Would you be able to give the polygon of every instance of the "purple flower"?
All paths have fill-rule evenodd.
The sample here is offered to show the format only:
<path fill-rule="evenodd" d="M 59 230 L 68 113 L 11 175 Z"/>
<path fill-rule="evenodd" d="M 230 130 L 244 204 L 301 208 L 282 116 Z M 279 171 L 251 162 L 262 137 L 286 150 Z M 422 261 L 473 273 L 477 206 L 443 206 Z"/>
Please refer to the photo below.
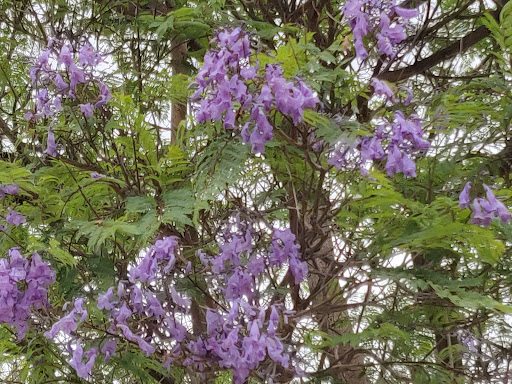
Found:
<path fill-rule="evenodd" d="M 473 215 L 470 221 L 471 223 L 487 227 L 489 225 L 493 218 L 498 217 L 504 223 L 510 220 L 512 216 L 504 204 L 499 201 L 494 195 L 492 191 L 488 186 L 484 184 L 484 188 L 486 191 L 486 199 L 480 198 L 475 199 L 472 204 L 471 207 Z M 469 195 L 468 198 L 464 197 L 463 202 L 466 202 L 466 199 L 469 199 Z"/>
<path fill-rule="evenodd" d="M 130 281 L 134 283 L 137 279 L 142 282 L 147 282 L 152 280 L 155 278 L 157 270 L 157 259 L 153 257 L 152 248 L 146 255 L 140 264 L 131 270 L 129 272 Z"/>
<path fill-rule="evenodd" d="M 7 223 L 8 223 L 12 225 L 18 226 L 26 222 L 26 220 L 24 216 L 9 208 L 7 215 L 5 216 Z"/>
<path fill-rule="evenodd" d="M 490 205 L 487 211 L 491 213 L 500 218 L 501 221 L 505 223 L 512 217 L 510 213 L 503 203 L 500 202 L 495 196 L 492 191 L 488 186 L 484 184 L 484 188 L 486 191 L 486 198 Z"/>
<path fill-rule="evenodd" d="M 330 165 L 334 166 L 336 169 L 341 170 L 347 163 L 347 156 L 351 149 L 351 147 L 349 146 L 345 146 L 338 144 L 335 148 L 333 152 L 331 154 L 327 162 Z"/>
<path fill-rule="evenodd" d="M 61 318 L 58 322 L 54 323 L 50 331 L 44 333 L 44 336 L 49 339 L 54 339 L 57 333 L 61 331 L 68 335 L 69 335 L 76 330 L 78 325 L 75 316 L 75 312 L 71 311 L 69 314 Z"/>
<path fill-rule="evenodd" d="M 398 6 L 393 6 L 392 8 L 395 13 L 399 16 L 405 19 L 410 19 L 418 16 L 419 14 L 418 10 L 416 9 L 403 8 Z"/>
<path fill-rule="evenodd" d="M 265 81 L 257 76 L 257 66 L 246 68 L 248 62 L 239 60 L 252 54 L 247 35 L 239 29 L 219 31 L 215 40 L 220 50 L 208 52 L 204 58 L 204 63 L 196 78 L 198 88 L 190 98 L 195 101 L 201 100 L 196 116 L 197 122 L 202 123 L 210 120 L 221 121 L 226 129 L 234 129 L 239 115 L 234 111 L 234 102 L 240 103 L 240 111 L 251 110 L 249 121 L 244 124 L 241 133 L 244 142 L 251 142 L 253 153 L 263 153 L 267 142 L 273 138 L 273 128 L 268 119 L 268 113 L 274 103 L 280 112 L 289 116 L 295 124 L 302 121 L 304 108 L 314 108 L 319 102 L 318 98 L 301 80 L 297 79 L 297 85 L 284 79 L 282 75 L 283 71 L 278 65 L 266 65 Z M 274 95 L 279 95 L 276 101 Z"/>
<path fill-rule="evenodd" d="M 308 270 L 307 265 L 308 264 L 304 262 L 299 260 L 296 256 L 292 256 L 294 257 L 291 257 L 289 262 L 290 272 L 291 270 L 293 277 L 294 275 L 295 284 L 299 284 L 304 280 L 307 275 Z"/>
<path fill-rule="evenodd" d="M 34 115 L 31 111 L 27 111 L 24 115 L 24 119 L 28 121 L 32 120 L 34 116 Z"/>
<path fill-rule="evenodd" d="M 261 274 L 265 271 L 265 262 L 263 257 L 258 257 L 255 255 L 249 262 L 246 267 L 250 274 L 254 276 Z"/>
<path fill-rule="evenodd" d="M 388 176 L 392 176 L 392 175 L 401 171 L 402 169 L 402 155 L 396 144 L 392 144 L 388 149 L 388 156 L 386 166 L 385 166 Z"/>
<path fill-rule="evenodd" d="M 404 153 L 402 157 L 401 165 L 401 169 L 404 175 L 408 177 L 416 177 L 416 166 L 413 160 L 412 161 L 408 155 Z"/>
<path fill-rule="evenodd" d="M 252 133 L 249 138 L 252 145 L 252 151 L 255 153 L 263 153 L 265 148 L 265 143 L 273 138 L 273 127 L 268 121 L 267 117 L 259 107 L 255 106 L 251 114 L 251 118 L 255 123 L 255 127 Z"/>
<path fill-rule="evenodd" d="M 273 100 L 273 96 L 270 88 L 268 85 L 264 85 L 261 89 L 260 94 L 257 98 L 256 101 L 264 105 L 266 111 L 269 111 L 271 108 L 271 104 Z"/>
<path fill-rule="evenodd" d="M 376 94 L 380 96 L 386 96 L 387 100 L 392 100 L 394 96 L 394 93 L 387 83 L 376 78 L 372 78 L 372 85 Z"/>
<path fill-rule="evenodd" d="M 283 367 L 287 368 L 289 365 L 289 357 L 283 353 L 284 351 L 282 344 L 277 337 L 266 337 L 266 345 L 269 357 L 276 362 L 281 364 Z"/>
<path fill-rule="evenodd" d="M 105 363 L 108 363 L 110 359 L 115 353 L 117 345 L 117 342 L 114 340 L 108 340 L 103 346 L 101 350 L 101 351 L 105 356 Z"/>
<path fill-rule="evenodd" d="M 242 343 L 243 357 L 248 365 L 248 369 L 252 369 L 256 368 L 259 363 L 265 359 L 266 355 L 266 347 L 265 336 L 261 335 L 260 332 L 258 321 L 253 321 L 250 327 L 249 333 L 249 337 L 245 337 Z"/>
<path fill-rule="evenodd" d="M 70 67 L 73 63 L 73 59 L 69 49 L 67 45 L 63 45 L 61 49 L 60 53 L 58 57 L 58 64 L 64 64 L 66 67 Z"/>
<path fill-rule="evenodd" d="M 299 246 L 295 242 L 295 236 L 290 229 L 282 230 L 274 229 L 273 239 L 269 251 L 270 251 L 269 258 L 269 266 L 280 266 L 284 264 L 288 259 L 297 258 Z M 300 266 L 294 264 L 294 268 L 298 266 L 297 272 L 299 272 Z"/>
<path fill-rule="evenodd" d="M 59 74 L 57 74 L 55 78 L 55 86 L 61 91 L 67 88 L 68 86 L 68 84 L 63 79 L 61 75 Z"/>
<path fill-rule="evenodd" d="M 385 154 L 380 141 L 376 136 L 372 137 L 373 136 L 365 136 L 361 142 L 361 159 L 364 164 L 367 161 L 380 160 L 384 158 Z"/>
<path fill-rule="evenodd" d="M 172 337 L 178 342 L 182 342 L 185 338 L 187 335 L 187 329 L 181 324 L 174 319 L 167 319 L 167 322 L 169 327 L 169 331 Z"/>
<path fill-rule="evenodd" d="M 421 119 L 414 115 L 411 115 L 407 120 L 401 111 L 396 111 L 394 114 L 397 123 L 394 126 L 395 133 L 394 131 L 393 141 L 398 144 L 405 138 L 412 142 L 416 149 L 426 150 L 430 147 L 430 143 L 423 139 L 423 131 L 421 125 Z"/>
<path fill-rule="evenodd" d="M 403 103 L 405 106 L 409 105 L 412 100 L 414 95 L 413 94 L 412 90 L 410 88 L 403 86 L 399 86 L 398 88 L 403 91 L 407 92 L 407 96 Z"/>
<path fill-rule="evenodd" d="M 117 322 L 123 324 L 125 324 L 127 319 L 132 315 L 132 311 L 125 305 L 127 304 L 123 304 L 123 306 L 116 312 L 114 316 Z"/>
<path fill-rule="evenodd" d="M 37 61 L 39 65 L 43 66 L 47 65 L 49 59 L 50 53 L 51 55 L 51 50 L 47 49 L 41 54 Z"/>
<path fill-rule="evenodd" d="M 146 313 L 150 316 L 154 316 L 158 318 L 159 318 L 165 315 L 165 311 L 163 310 L 162 306 L 159 301 L 151 292 L 147 291 L 146 292 L 145 297 L 147 302 L 146 309 Z"/>
<path fill-rule="evenodd" d="M 484 212 L 482 208 L 482 204 L 485 204 L 485 200 L 481 198 L 478 198 L 473 201 L 471 207 L 473 215 L 470 221 L 470 222 L 474 224 L 479 225 L 486 227 L 489 225 L 492 219 L 492 216 L 489 216 L 487 212 Z"/>
<path fill-rule="evenodd" d="M 470 206 L 470 195 L 469 195 L 471 187 L 471 183 L 467 182 L 460 195 L 459 196 L 459 202 L 458 206 L 462 208 L 469 208 Z"/>
<path fill-rule="evenodd" d="M 82 346 L 80 345 L 80 341 L 79 339 L 73 354 L 72 360 L 68 361 L 71 367 L 75 369 L 78 376 L 84 379 L 88 379 L 91 374 L 92 369 L 94 365 L 97 354 L 97 349 L 93 348 L 89 349 L 84 355 Z M 86 363 L 82 362 L 84 357 L 88 359 Z"/>
<path fill-rule="evenodd" d="M 40 70 L 40 67 L 38 66 L 32 66 L 29 71 L 29 76 L 32 81 L 32 84 L 35 84 L 37 80 L 37 75 Z"/>
<path fill-rule="evenodd" d="M 98 305 L 97 305 L 99 309 L 111 310 L 114 307 L 115 303 L 111 303 L 110 300 L 112 299 L 113 295 L 113 287 L 110 287 L 106 293 L 102 295 L 98 295 Z"/>
<path fill-rule="evenodd" d="M 354 43 L 357 58 L 363 60 L 367 57 L 368 53 L 365 48 L 363 43 L 363 39 L 370 30 L 369 21 L 369 15 L 361 10 L 364 5 L 365 5 L 366 1 L 356 0 L 348 0 L 343 7 L 343 14 L 349 20 L 349 24 L 352 30 L 355 44 Z"/>
<path fill-rule="evenodd" d="M 7 194 L 11 195 L 15 195 L 18 194 L 19 190 L 20 189 L 18 184 L 8 184 L 4 186 L 3 187 L 3 191 Z"/>
<path fill-rule="evenodd" d="M 83 298 L 77 298 L 74 302 L 74 310 L 76 314 L 81 314 L 80 322 L 83 322 L 87 316 L 87 310 L 83 308 L 84 303 L 85 299 Z"/>
<path fill-rule="evenodd" d="M 79 63 L 83 66 L 87 65 L 94 66 L 98 64 L 101 59 L 101 56 L 97 53 L 96 53 L 91 45 L 87 43 L 80 49 L 78 59 Z"/>
<path fill-rule="evenodd" d="M 249 66 L 251 67 L 241 69 L 240 74 L 243 78 L 247 80 L 251 80 L 255 78 L 257 74 L 257 67 L 255 66 Z"/>
<path fill-rule="evenodd" d="M 87 117 L 91 117 L 93 114 L 94 108 L 92 104 L 88 103 L 84 104 L 80 104 L 80 108 L 82 113 Z"/>
<path fill-rule="evenodd" d="M 135 337 L 136 337 L 126 324 L 117 324 L 117 328 L 121 329 L 125 338 L 131 341 L 135 341 Z"/>
<path fill-rule="evenodd" d="M 399 43 L 403 41 L 406 37 L 404 29 L 402 25 L 398 24 L 392 27 L 390 25 L 390 20 L 389 16 L 384 13 L 381 13 L 381 19 L 380 26 L 383 37 L 388 39 L 394 45 Z"/>
<path fill-rule="evenodd" d="M 55 111 L 57 111 L 58 112 L 62 110 L 61 97 L 60 95 L 59 95 L 55 97 L 54 102 Z"/>
<path fill-rule="evenodd" d="M 139 348 L 148 356 L 155 352 L 155 348 L 145 340 L 142 338 L 137 336 L 136 338 L 137 344 L 138 342 Z"/>
<path fill-rule="evenodd" d="M 302 97 L 302 108 L 315 108 L 316 106 L 320 101 L 318 98 L 311 89 L 307 86 L 305 82 L 300 79 L 301 78 L 296 77 L 296 81 L 300 92 Z"/>
<path fill-rule="evenodd" d="M 355 30 L 353 31 L 354 35 L 354 41 L 355 41 L 354 45 L 356 52 L 356 57 L 362 60 L 364 60 L 368 55 L 368 53 L 363 43 L 363 34 L 361 30 Z"/>
<path fill-rule="evenodd" d="M 271 312 L 267 329 L 269 336 L 275 336 L 275 333 L 277 329 L 279 322 L 279 315 L 275 305 L 271 305 Z"/>
<path fill-rule="evenodd" d="M 73 63 L 74 64 L 71 64 L 69 68 L 70 70 L 70 92 L 75 90 L 77 84 L 80 83 L 84 83 L 85 81 L 85 73 L 80 69 Z"/>
<path fill-rule="evenodd" d="M 47 147 L 45 153 L 51 156 L 55 157 L 57 156 L 56 147 L 55 137 L 53 132 L 50 128 L 48 131 L 47 142 Z"/>
<path fill-rule="evenodd" d="M 41 89 L 36 96 L 36 104 L 37 108 L 39 111 L 43 110 L 45 106 L 48 101 L 48 90 L 46 89 Z"/>
<path fill-rule="evenodd" d="M 158 270 L 158 261 L 161 260 L 167 261 L 167 264 L 163 270 L 163 272 L 167 272 L 173 268 L 175 263 L 174 248 L 177 244 L 177 241 L 175 237 L 168 237 L 157 241 L 155 244 L 147 253 L 140 264 L 138 265 L 129 272 L 130 277 L 130 281 L 134 282 L 138 280 L 142 282 L 147 282 L 154 279 Z"/>
<path fill-rule="evenodd" d="M 105 175 L 95 172 L 92 172 L 91 174 L 91 178 L 95 179 L 99 179 L 105 177 Z"/>
<path fill-rule="evenodd" d="M 253 280 L 251 276 L 239 268 L 237 268 L 228 280 L 225 290 L 224 294 L 227 300 L 233 300 L 239 298 L 243 296 L 252 297 L 253 295 Z"/>
<path fill-rule="evenodd" d="M 98 108 L 107 104 L 108 101 L 112 99 L 112 97 L 111 93 L 108 88 L 104 83 L 100 82 L 98 82 L 98 84 L 100 92 L 99 97 L 100 95 L 100 100 L 94 104 L 95 108 Z"/>
<path fill-rule="evenodd" d="M 51 283 L 55 281 L 55 272 L 50 267 L 48 263 L 42 261 L 41 257 L 35 252 L 32 256 L 29 270 L 28 270 L 26 279 L 29 284 L 33 283 L 37 285 L 42 286 L 48 287 Z"/>
<path fill-rule="evenodd" d="M 222 329 L 223 319 L 221 315 L 209 309 L 207 309 L 206 314 L 206 318 L 207 332 L 209 336 L 213 336 L 220 330 L 218 329 Z"/>

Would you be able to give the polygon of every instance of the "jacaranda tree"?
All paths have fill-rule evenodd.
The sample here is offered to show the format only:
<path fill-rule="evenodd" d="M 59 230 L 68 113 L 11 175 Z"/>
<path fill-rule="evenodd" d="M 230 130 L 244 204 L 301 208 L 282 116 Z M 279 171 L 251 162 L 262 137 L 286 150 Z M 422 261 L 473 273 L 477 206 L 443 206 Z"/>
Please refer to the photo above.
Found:
<path fill-rule="evenodd" d="M 161 1 L 5 0 L 0 3 L 0 383 L 233 383 L 458 384 L 508 383 L 512 378 L 512 223 L 508 206 L 512 206 L 512 2 L 456 0 L 219 0 Z"/>

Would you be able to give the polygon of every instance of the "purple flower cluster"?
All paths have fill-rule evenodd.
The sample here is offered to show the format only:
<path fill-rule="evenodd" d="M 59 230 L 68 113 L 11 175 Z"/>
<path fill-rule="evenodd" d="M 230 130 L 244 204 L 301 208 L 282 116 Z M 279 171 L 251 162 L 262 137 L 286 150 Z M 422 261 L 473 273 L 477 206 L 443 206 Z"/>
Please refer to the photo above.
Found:
<path fill-rule="evenodd" d="M 34 253 L 30 260 L 23 257 L 17 248 L 13 248 L 8 251 L 8 258 L 4 258 L 0 259 L 0 324 L 6 323 L 15 327 L 17 331 L 19 340 L 23 338 L 28 328 L 28 320 L 31 314 L 31 308 L 38 309 L 48 306 L 47 294 L 49 286 L 55 279 L 55 273 L 47 263 L 43 262 L 38 254 Z"/>
<path fill-rule="evenodd" d="M 6 222 L 11 225 L 18 226 L 26 222 L 26 220 L 24 216 L 10 208 L 8 208 L 8 212 L 5 216 Z M 6 197 L 4 196 L 8 195 L 17 195 L 19 192 L 19 184 L 10 184 L 0 185 L 0 198 Z M 0 225 L 0 231 L 5 229 L 6 226 Z"/>
<path fill-rule="evenodd" d="M 423 138 L 423 132 L 421 124 L 421 119 L 413 114 L 407 119 L 401 111 L 396 111 L 392 122 L 387 122 L 379 126 L 375 135 L 369 135 L 362 138 L 358 138 L 353 144 L 338 144 L 327 163 L 339 169 L 343 169 L 349 164 L 358 164 L 362 175 L 368 175 L 368 169 L 375 160 L 386 161 L 385 167 L 389 177 L 396 173 L 402 173 L 408 177 L 416 177 L 416 166 L 414 162 L 411 158 L 413 154 L 425 152 L 430 146 L 430 143 Z"/>
<path fill-rule="evenodd" d="M 285 368 L 290 367 L 290 358 L 276 333 L 280 317 L 285 323 L 290 312 L 286 311 L 283 305 L 270 305 L 259 297 L 258 287 L 263 276 L 274 268 L 281 268 L 287 264 L 296 284 L 300 284 L 305 279 L 307 272 L 307 264 L 299 259 L 298 254 L 299 247 L 295 242 L 295 237 L 290 230 L 282 230 L 275 229 L 270 247 L 263 253 L 254 252 L 251 233 L 249 229 L 243 233 L 234 234 L 228 241 L 221 245 L 219 254 L 213 257 L 201 256 L 202 261 L 206 268 L 210 268 L 212 274 L 209 278 L 213 283 L 222 285 L 222 291 L 227 306 L 222 310 L 208 310 L 207 321 L 208 334 L 206 339 L 201 342 L 214 360 L 222 367 L 232 369 L 235 383 L 244 383 L 252 370 L 256 368 L 267 358 Z"/>
<path fill-rule="evenodd" d="M 408 177 L 416 177 L 416 166 L 412 158 L 417 155 L 423 153 L 430 147 L 430 143 L 423 139 L 423 133 L 420 117 L 413 115 L 407 117 L 400 111 L 395 111 L 393 121 L 387 121 L 379 126 L 375 134 L 357 138 L 354 143 L 338 143 L 328 160 L 328 164 L 332 165 L 338 169 L 342 169 L 354 164 L 358 164 L 362 175 L 368 175 L 370 166 L 377 160 L 381 161 L 386 160 L 385 168 L 389 176 L 399 172 Z M 368 54 L 363 42 L 363 38 L 372 31 L 376 37 L 378 50 L 381 55 L 392 57 L 396 46 L 406 38 L 405 27 L 408 20 L 417 16 L 419 12 L 415 9 L 407 9 L 397 6 L 395 0 L 348 0 L 345 4 L 343 11 L 348 20 L 354 36 L 356 56 L 361 59 L 365 59 Z M 388 83 L 373 77 L 371 84 L 375 95 L 384 97 L 386 103 L 396 104 L 399 100 L 393 89 Z M 407 95 L 402 103 L 409 106 L 413 96 L 412 91 L 404 87 L 398 87 L 399 90 L 404 91 Z"/>
<path fill-rule="evenodd" d="M 64 335 L 70 336 L 74 339 L 74 333 L 82 322 L 84 322 L 88 314 L 87 310 L 84 308 L 85 302 L 85 298 L 78 298 L 73 302 L 73 307 L 69 313 L 53 324 L 51 330 L 44 333 L 44 336 L 49 339 L 54 339 L 60 331 Z M 69 344 L 68 349 L 73 358 L 68 362 L 70 366 L 76 370 L 78 376 L 82 378 L 87 379 L 90 375 L 98 353 L 97 347 L 89 348 L 84 354 L 80 340 L 76 340 L 74 351 Z M 85 356 L 85 361 L 83 360 Z"/>
<path fill-rule="evenodd" d="M 38 91 L 35 97 L 34 109 L 26 112 L 24 116 L 26 120 L 37 121 L 43 118 L 51 118 L 63 109 L 62 104 L 67 99 L 77 100 L 77 93 L 82 89 L 86 89 L 92 85 L 98 88 L 98 95 L 94 100 L 90 100 L 79 105 L 81 111 L 85 117 L 91 117 L 96 109 L 105 105 L 112 97 L 106 85 L 94 76 L 94 69 L 101 61 L 101 57 L 88 42 L 76 50 L 71 46 L 51 39 L 47 48 L 40 56 L 30 70 L 29 74 L 33 84 Z M 46 153 L 52 156 L 56 156 L 55 136 L 51 128 L 53 123 L 49 126 Z"/>
<path fill-rule="evenodd" d="M 6 184 L 4 185 L 0 185 L 0 197 L 4 197 L 6 195 L 17 195 L 19 191 L 19 185 L 17 184 Z"/>
<path fill-rule="evenodd" d="M 459 197 L 459 207 L 464 208 L 471 208 L 473 215 L 471 219 L 471 223 L 487 227 L 494 218 L 499 218 L 504 223 L 510 220 L 512 216 L 504 204 L 498 200 L 491 190 L 491 188 L 484 184 L 484 188 L 486 192 L 486 198 L 475 198 L 471 204 L 470 194 L 471 184 L 469 181 L 465 186 Z"/>
<path fill-rule="evenodd" d="M 267 142 L 273 138 L 273 127 L 269 120 L 271 111 L 276 110 L 291 118 L 292 122 L 296 124 L 302 121 L 304 108 L 313 108 L 320 102 L 311 89 L 299 79 L 294 82 L 289 81 L 284 78 L 282 68 L 276 64 L 266 66 L 264 76 L 258 75 L 259 63 L 250 63 L 254 52 L 250 46 L 248 35 L 239 28 L 232 30 L 219 31 L 213 41 L 218 48 L 210 51 L 204 56 L 204 63 L 196 78 L 198 89 L 191 98 L 200 103 L 196 116 L 197 122 L 216 121 L 221 121 L 226 129 L 241 129 L 241 136 L 244 142 L 250 142 L 254 153 L 263 153 Z"/>
<path fill-rule="evenodd" d="M 219 253 L 213 257 L 199 252 L 202 265 L 200 273 L 206 277 L 208 285 L 217 305 L 206 310 L 206 333 L 198 334 L 190 330 L 186 318 L 191 306 L 191 300 L 176 290 L 175 281 L 188 275 L 191 268 L 190 262 L 185 268 L 177 267 L 177 238 L 169 237 L 157 241 L 137 265 L 129 270 L 129 281 L 120 282 L 117 288 L 112 287 L 98 296 L 97 306 L 108 313 L 108 338 L 102 349 L 94 346 L 85 352 L 77 333 L 78 326 L 87 316 L 83 299 L 76 300 L 73 309 L 58 321 L 45 336 L 52 339 L 61 331 L 73 338 L 76 346 L 68 351 L 72 357 L 70 364 L 77 372 L 80 377 L 88 378 L 96 358 L 100 352 L 104 355 L 106 363 L 115 353 L 117 344 L 113 336 L 135 344 L 147 355 L 153 354 L 157 349 L 166 356 L 163 365 L 180 364 L 188 371 L 205 375 L 209 367 L 233 369 L 234 383 L 243 384 L 254 369 L 264 367 L 271 376 L 277 363 L 286 368 L 290 367 L 290 357 L 280 339 L 278 330 L 280 321 L 287 322 L 291 311 L 287 311 L 283 303 L 270 303 L 262 297 L 259 287 L 267 274 L 288 267 L 296 285 L 301 284 L 307 273 L 307 265 L 299 257 L 294 235 L 288 230 L 275 230 L 269 247 L 258 252 L 254 248 L 251 230 L 247 228 L 243 231 L 230 232 L 219 245 Z M 158 331 L 151 331 L 145 327 L 149 319 L 153 319 Z"/>
<path fill-rule="evenodd" d="M 50 339 L 54 339 L 58 333 L 62 331 L 64 334 L 69 335 L 77 329 L 78 325 L 86 319 L 88 313 L 86 309 L 83 309 L 85 298 L 77 298 L 74 303 L 73 308 L 67 315 L 63 317 L 57 322 L 52 326 L 51 331 L 45 332 L 44 336 Z"/>
<path fill-rule="evenodd" d="M 83 348 L 79 339 L 74 350 L 69 345 L 69 352 L 72 353 L 72 359 L 68 362 L 72 368 L 76 370 L 78 376 L 84 379 L 89 378 L 97 356 L 98 352 L 97 348 L 95 347 L 88 349 L 84 354 Z"/>
<path fill-rule="evenodd" d="M 408 20 L 418 16 L 418 9 L 408 9 L 397 6 L 395 0 L 348 0 L 345 4 L 343 11 L 344 16 L 349 20 L 349 24 L 353 34 L 356 54 L 358 58 L 363 60 L 369 55 L 362 39 L 372 31 L 377 39 L 377 46 L 379 54 L 391 57 L 394 56 L 395 47 L 406 38 L 405 27 Z"/>

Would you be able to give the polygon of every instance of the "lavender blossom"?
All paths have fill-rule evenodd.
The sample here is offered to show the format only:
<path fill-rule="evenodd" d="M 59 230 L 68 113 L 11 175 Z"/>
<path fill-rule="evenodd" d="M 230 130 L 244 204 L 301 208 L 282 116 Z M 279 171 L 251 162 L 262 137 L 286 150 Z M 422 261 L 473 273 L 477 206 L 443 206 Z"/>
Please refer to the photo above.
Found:
<path fill-rule="evenodd" d="M 490 188 L 484 184 L 484 188 L 486 192 L 486 198 L 476 198 L 470 206 L 473 214 L 470 222 L 474 224 L 486 227 L 488 226 L 494 218 L 498 218 L 504 223 L 508 222 L 512 217 L 512 216 L 504 204 L 497 199 Z M 464 207 L 464 208 L 469 206 L 469 182 L 464 189 L 465 191 L 467 187 L 467 192 L 461 193 L 461 197 L 459 199 L 459 206 Z"/>
<path fill-rule="evenodd" d="M 94 107 L 92 104 L 88 103 L 84 104 L 80 104 L 80 108 L 82 113 L 87 117 L 91 117 L 93 115 Z"/>
<path fill-rule="evenodd" d="M 388 100 L 392 100 L 394 97 L 394 93 L 387 83 L 376 78 L 372 78 L 372 85 L 376 94 L 380 96 L 385 96 Z"/>
<path fill-rule="evenodd" d="M 7 223 L 13 225 L 18 226 L 26 222 L 26 220 L 24 216 L 13 210 L 9 208 L 7 215 L 5 216 Z"/>
<path fill-rule="evenodd" d="M 244 142 L 250 142 L 253 153 L 264 153 L 266 143 L 273 138 L 273 128 L 269 121 L 269 113 L 273 108 L 290 117 L 294 124 L 300 123 L 303 119 L 303 111 L 307 108 L 313 108 L 320 102 L 312 90 L 297 78 L 295 83 L 287 80 L 282 76 L 283 70 L 277 65 L 266 65 L 265 70 L 265 77 L 257 76 L 258 64 L 250 65 L 250 57 L 255 54 L 251 51 L 247 35 L 238 28 L 232 30 L 225 30 L 218 32 L 214 41 L 218 48 L 209 52 L 205 55 L 203 65 L 200 69 L 196 78 L 198 89 L 190 99 L 197 101 L 202 98 L 196 114 L 196 120 L 200 123 L 210 121 L 221 121 L 225 129 L 238 130 L 242 126 L 240 133 Z M 249 121 L 243 122 L 240 111 L 251 111 Z"/>
<path fill-rule="evenodd" d="M 462 208 L 469 208 L 471 199 L 470 200 L 470 195 L 469 195 L 471 187 L 471 183 L 467 182 L 460 195 L 459 196 L 459 202 L 458 206 Z"/>
<path fill-rule="evenodd" d="M 57 156 L 56 147 L 55 137 L 53 132 L 50 128 L 48 131 L 47 142 L 47 147 L 45 151 L 47 154 L 53 157 L 55 157 Z"/>
<path fill-rule="evenodd" d="M 10 195 L 17 195 L 20 189 L 18 184 L 7 184 L 2 187 L 4 193 Z"/>

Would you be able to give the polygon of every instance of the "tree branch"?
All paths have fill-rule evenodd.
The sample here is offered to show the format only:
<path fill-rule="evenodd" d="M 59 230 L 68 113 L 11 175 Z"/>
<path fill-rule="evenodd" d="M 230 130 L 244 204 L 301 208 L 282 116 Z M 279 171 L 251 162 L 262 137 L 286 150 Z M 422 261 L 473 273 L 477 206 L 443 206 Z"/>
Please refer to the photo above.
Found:
<path fill-rule="evenodd" d="M 377 76 L 379 79 L 394 82 L 406 79 L 412 76 L 423 73 L 434 66 L 465 52 L 472 47 L 491 34 L 488 28 L 484 26 L 481 26 L 459 40 L 438 51 L 427 58 L 419 61 L 409 66 L 397 70 L 384 72 Z M 500 12 L 503 7 L 509 0 L 507 0 L 495 10 L 492 14 L 494 18 L 498 18 Z"/>

